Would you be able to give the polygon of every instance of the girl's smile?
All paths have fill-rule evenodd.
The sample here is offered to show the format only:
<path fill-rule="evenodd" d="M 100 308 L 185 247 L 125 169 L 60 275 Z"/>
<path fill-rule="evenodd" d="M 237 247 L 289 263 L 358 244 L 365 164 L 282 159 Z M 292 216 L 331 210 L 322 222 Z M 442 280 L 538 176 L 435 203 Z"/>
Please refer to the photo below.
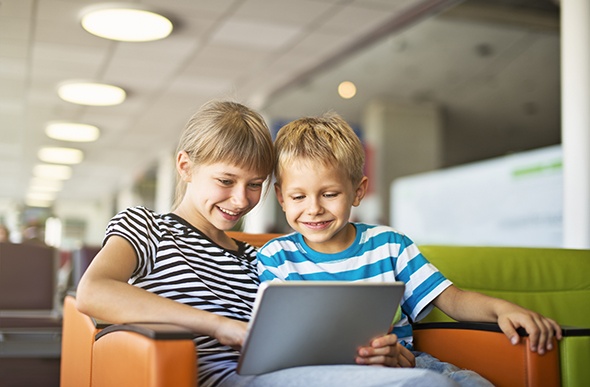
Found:
<path fill-rule="evenodd" d="M 235 165 L 221 162 L 202 165 L 194 165 L 187 156 L 180 155 L 179 163 L 184 173 L 182 175 L 187 184 L 186 196 L 176 212 L 181 212 L 183 217 L 203 232 L 219 230 L 227 231 L 233 228 L 239 220 L 258 204 L 266 176 L 261 176 L 259 172 Z"/>

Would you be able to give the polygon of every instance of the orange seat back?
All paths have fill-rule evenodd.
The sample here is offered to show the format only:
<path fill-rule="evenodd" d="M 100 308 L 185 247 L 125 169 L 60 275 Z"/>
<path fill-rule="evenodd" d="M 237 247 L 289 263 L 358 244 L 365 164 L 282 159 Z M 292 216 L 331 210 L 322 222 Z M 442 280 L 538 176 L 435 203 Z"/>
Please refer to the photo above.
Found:
<path fill-rule="evenodd" d="M 96 335 L 100 330 L 90 317 L 78 311 L 75 304 L 75 298 L 71 295 L 67 295 L 64 300 L 63 315 L 62 341 L 60 387 L 86 387 L 91 385 L 91 365 L 92 349 Z"/>

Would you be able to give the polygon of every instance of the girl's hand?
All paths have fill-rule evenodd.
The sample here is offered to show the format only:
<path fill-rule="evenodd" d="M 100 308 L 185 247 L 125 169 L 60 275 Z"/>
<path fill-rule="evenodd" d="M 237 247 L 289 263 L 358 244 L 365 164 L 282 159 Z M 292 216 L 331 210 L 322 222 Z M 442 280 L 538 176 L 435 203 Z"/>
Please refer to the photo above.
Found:
<path fill-rule="evenodd" d="M 217 324 L 212 336 L 216 338 L 221 344 L 229 346 L 237 350 L 240 350 L 246 337 L 247 333 L 248 324 L 244 322 L 219 316 L 219 323 Z"/>
<path fill-rule="evenodd" d="M 397 341 L 397 336 L 393 334 L 389 334 L 373 340 L 369 347 L 361 347 L 358 351 L 358 355 L 355 360 L 357 364 L 376 365 L 381 365 L 391 367 L 415 367 L 415 358 L 412 352 L 399 343 Z"/>

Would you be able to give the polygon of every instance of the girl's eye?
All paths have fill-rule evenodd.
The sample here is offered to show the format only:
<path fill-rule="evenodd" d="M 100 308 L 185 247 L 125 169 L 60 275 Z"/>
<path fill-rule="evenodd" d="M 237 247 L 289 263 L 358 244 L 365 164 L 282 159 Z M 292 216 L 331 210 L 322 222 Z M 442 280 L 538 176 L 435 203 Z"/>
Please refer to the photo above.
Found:
<path fill-rule="evenodd" d="M 292 200 L 296 201 L 303 200 L 304 198 L 304 196 L 302 195 L 297 195 L 299 196 L 294 196 L 293 195 Z"/>
<path fill-rule="evenodd" d="M 263 185 L 263 183 L 250 183 L 249 186 L 254 189 L 261 189 Z"/>
<path fill-rule="evenodd" d="M 231 185 L 232 183 L 232 181 L 227 179 L 218 179 L 219 182 L 223 185 Z"/>

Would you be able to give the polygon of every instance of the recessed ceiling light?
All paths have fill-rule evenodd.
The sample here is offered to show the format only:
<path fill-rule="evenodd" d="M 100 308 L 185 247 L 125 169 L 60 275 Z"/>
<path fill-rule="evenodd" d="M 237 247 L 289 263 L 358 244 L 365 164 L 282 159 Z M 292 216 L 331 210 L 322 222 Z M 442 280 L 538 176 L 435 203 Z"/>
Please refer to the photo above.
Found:
<path fill-rule="evenodd" d="M 73 103 L 94 106 L 108 106 L 117 105 L 123 102 L 126 97 L 126 93 L 122 88 L 113 85 L 90 82 L 79 81 L 63 82 L 58 88 L 58 95 L 64 100 Z"/>
<path fill-rule="evenodd" d="M 33 175 L 36 177 L 51 179 L 66 180 L 70 178 L 72 173 L 71 167 L 64 165 L 39 164 L 34 167 L 33 171 Z"/>
<path fill-rule="evenodd" d="M 35 177 L 33 177 L 29 184 L 29 190 L 36 192 L 58 192 L 62 190 L 63 184 L 62 180 L 57 180 Z"/>
<path fill-rule="evenodd" d="M 54 201 L 42 200 L 38 200 L 33 198 L 29 198 L 27 197 L 25 201 L 25 204 L 29 207 L 34 207 L 47 208 L 52 206 L 53 202 Z"/>
<path fill-rule="evenodd" d="M 157 40 L 165 38 L 171 33 L 173 26 L 169 19 L 161 15 L 146 9 L 143 9 L 134 4 L 104 4 L 102 5 L 86 8 L 82 13 L 81 23 L 83 28 L 87 31 L 97 36 L 107 39 L 130 42 L 140 42 Z"/>
<path fill-rule="evenodd" d="M 76 164 L 80 163 L 83 159 L 83 152 L 80 150 L 72 148 L 56 147 L 42 147 L 38 152 L 38 158 L 42 161 L 47 163 L 62 164 Z"/>
<path fill-rule="evenodd" d="M 28 200 L 41 201 L 47 201 L 47 202 L 55 200 L 56 194 L 51 192 L 35 192 L 29 191 L 26 196 L 27 202 Z"/>
<path fill-rule="evenodd" d="M 353 98 L 356 94 L 357 89 L 354 83 L 349 81 L 344 81 L 339 84 L 338 88 L 338 92 L 341 98 L 345 99 L 349 99 Z"/>
<path fill-rule="evenodd" d="M 98 139 L 100 132 L 96 126 L 78 123 L 60 122 L 51 122 L 46 126 L 45 132 L 49 138 L 58 140 L 76 142 L 91 142 Z"/>

